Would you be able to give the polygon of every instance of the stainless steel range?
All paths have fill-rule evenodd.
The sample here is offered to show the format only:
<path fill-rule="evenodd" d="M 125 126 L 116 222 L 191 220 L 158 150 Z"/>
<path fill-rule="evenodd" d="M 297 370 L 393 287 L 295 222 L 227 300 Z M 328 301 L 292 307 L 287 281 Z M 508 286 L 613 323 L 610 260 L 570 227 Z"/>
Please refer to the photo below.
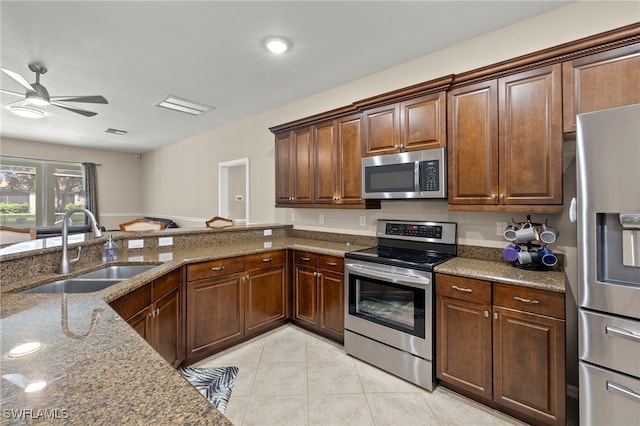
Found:
<path fill-rule="evenodd" d="M 457 224 L 448 222 L 434 222 L 379 220 L 377 226 L 378 246 L 345 254 L 345 332 L 344 343 L 346 352 L 352 355 L 426 389 L 434 390 L 433 359 L 433 312 L 434 266 L 457 255 Z"/>

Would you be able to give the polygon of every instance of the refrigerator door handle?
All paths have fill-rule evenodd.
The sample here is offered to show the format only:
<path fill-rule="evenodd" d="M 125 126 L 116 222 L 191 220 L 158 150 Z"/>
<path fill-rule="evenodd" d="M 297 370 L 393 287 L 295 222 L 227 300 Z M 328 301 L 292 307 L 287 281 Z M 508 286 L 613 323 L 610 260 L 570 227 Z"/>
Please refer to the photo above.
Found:
<path fill-rule="evenodd" d="M 631 399 L 640 402 L 640 394 L 629 388 L 611 381 L 607 380 L 606 385 L 607 391 L 618 394 Z"/>
<path fill-rule="evenodd" d="M 606 334 L 612 336 L 618 337 L 635 342 L 640 343 L 640 335 L 637 334 L 631 331 L 620 328 L 614 326 L 606 325 L 605 330 Z"/>
<path fill-rule="evenodd" d="M 569 218 L 571 223 L 575 223 L 577 219 L 577 201 L 575 197 L 573 197 L 570 204 L 569 213 Z"/>

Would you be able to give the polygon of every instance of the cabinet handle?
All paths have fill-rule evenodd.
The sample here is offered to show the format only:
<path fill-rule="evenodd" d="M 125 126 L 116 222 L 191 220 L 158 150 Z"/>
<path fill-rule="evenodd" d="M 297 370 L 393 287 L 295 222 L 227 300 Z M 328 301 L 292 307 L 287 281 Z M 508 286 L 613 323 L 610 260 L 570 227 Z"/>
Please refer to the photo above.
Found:
<path fill-rule="evenodd" d="M 244 277 L 248 282 L 250 279 L 250 274 L 248 274 Z"/>
<path fill-rule="evenodd" d="M 394 149 L 398 149 L 398 145 L 396 143 L 394 146 Z"/>
<path fill-rule="evenodd" d="M 263 257 L 262 262 L 271 262 L 272 260 L 272 258 L 264 258 Z"/>
<path fill-rule="evenodd" d="M 488 318 L 489 316 L 489 311 L 487 310 L 484 311 L 484 316 Z"/>
<path fill-rule="evenodd" d="M 500 194 L 499 197 L 500 200 L 504 200 L 505 199 L 505 195 L 504 194 Z"/>
<path fill-rule="evenodd" d="M 156 308 L 155 313 L 156 311 L 155 316 L 159 316 L 160 310 L 159 312 L 159 308 Z"/>
<path fill-rule="evenodd" d="M 154 318 L 155 314 L 155 310 L 151 312 L 147 315 L 151 318 Z"/>
<path fill-rule="evenodd" d="M 629 388 L 625 386 L 606 380 L 606 387 L 607 391 L 619 394 L 628 398 L 636 400 L 640 402 L 640 394 Z"/>
<path fill-rule="evenodd" d="M 307 257 L 301 257 L 300 259 L 303 261 L 308 261 L 311 259 Z"/>
<path fill-rule="evenodd" d="M 474 291 L 473 290 L 469 288 L 462 288 L 455 285 L 452 285 L 452 288 L 459 291 L 464 292 L 470 293 Z"/>
<path fill-rule="evenodd" d="M 213 267 L 212 266 L 211 271 L 219 271 L 224 269 L 225 268 L 223 264 L 222 266 L 217 267 Z"/>
<path fill-rule="evenodd" d="M 495 313 L 494 311 L 493 318 L 497 320 L 498 318 L 498 313 Z"/>
<path fill-rule="evenodd" d="M 496 194 L 492 194 L 491 197 L 494 201 L 495 200 L 497 199 L 497 195 Z"/>
<path fill-rule="evenodd" d="M 400 146 L 400 149 L 402 149 L 404 148 L 404 144 L 400 144 L 399 148 Z"/>
<path fill-rule="evenodd" d="M 515 295 L 514 300 L 519 301 L 525 303 L 535 304 L 539 304 L 540 302 L 539 300 L 535 299 L 528 299 L 522 298 L 518 296 L 516 296 Z"/>
<path fill-rule="evenodd" d="M 640 343 L 640 335 L 637 334 L 631 331 L 620 328 L 614 326 L 606 325 L 605 329 L 605 333 L 608 335 L 614 336 Z"/>
<path fill-rule="evenodd" d="M 339 264 L 336 262 L 331 262 L 327 261 L 326 264 L 330 266 L 336 266 Z"/>

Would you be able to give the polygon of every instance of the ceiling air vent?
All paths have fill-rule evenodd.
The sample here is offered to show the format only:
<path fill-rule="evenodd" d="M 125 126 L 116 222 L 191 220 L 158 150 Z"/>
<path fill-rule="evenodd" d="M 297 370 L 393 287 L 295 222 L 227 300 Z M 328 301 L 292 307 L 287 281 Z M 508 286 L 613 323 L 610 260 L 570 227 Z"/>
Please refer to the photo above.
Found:
<path fill-rule="evenodd" d="M 105 131 L 106 133 L 110 133 L 120 135 L 124 135 L 128 133 L 128 131 L 111 128 L 107 128 Z"/>
<path fill-rule="evenodd" d="M 170 95 L 156 105 L 157 106 L 193 115 L 199 115 L 210 110 L 214 109 L 214 107 L 208 106 L 184 99 L 179 98 L 172 95 Z"/>

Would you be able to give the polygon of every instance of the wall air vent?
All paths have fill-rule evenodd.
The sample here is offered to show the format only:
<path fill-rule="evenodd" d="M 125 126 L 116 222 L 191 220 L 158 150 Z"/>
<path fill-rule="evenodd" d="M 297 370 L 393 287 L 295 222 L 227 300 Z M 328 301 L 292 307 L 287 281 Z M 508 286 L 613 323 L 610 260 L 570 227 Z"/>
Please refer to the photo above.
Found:
<path fill-rule="evenodd" d="M 214 107 L 201 104 L 174 96 L 170 94 L 169 96 L 157 104 L 156 106 L 165 108 L 189 114 L 194 115 L 199 115 L 210 110 L 215 109 Z"/>
<path fill-rule="evenodd" d="M 128 131 L 117 129 L 112 128 L 108 128 L 104 131 L 107 133 L 110 133 L 120 135 L 124 135 L 128 133 Z"/>

